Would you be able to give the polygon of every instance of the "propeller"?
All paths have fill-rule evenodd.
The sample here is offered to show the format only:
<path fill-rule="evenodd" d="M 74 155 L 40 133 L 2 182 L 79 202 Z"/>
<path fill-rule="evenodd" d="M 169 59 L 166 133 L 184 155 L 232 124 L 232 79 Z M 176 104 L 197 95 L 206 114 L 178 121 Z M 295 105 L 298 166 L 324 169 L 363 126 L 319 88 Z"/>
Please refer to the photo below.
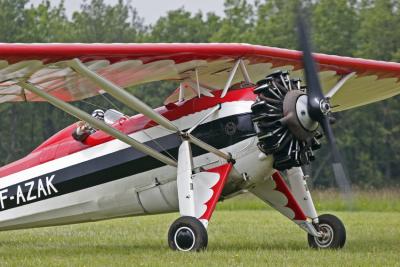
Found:
<path fill-rule="evenodd" d="M 307 101 L 308 99 L 307 107 L 310 118 L 316 121 L 321 125 L 329 144 L 332 157 L 332 165 L 335 179 L 338 186 L 342 192 L 348 203 L 351 201 L 351 185 L 346 175 L 342 158 L 338 149 L 335 137 L 330 123 L 330 119 L 328 115 L 330 113 L 331 107 L 329 99 L 325 97 L 322 91 L 317 71 L 316 65 L 311 52 L 311 45 L 304 18 L 301 11 L 298 14 L 298 34 L 300 46 L 303 53 L 303 62 L 306 80 L 308 88 L 307 89 Z"/>

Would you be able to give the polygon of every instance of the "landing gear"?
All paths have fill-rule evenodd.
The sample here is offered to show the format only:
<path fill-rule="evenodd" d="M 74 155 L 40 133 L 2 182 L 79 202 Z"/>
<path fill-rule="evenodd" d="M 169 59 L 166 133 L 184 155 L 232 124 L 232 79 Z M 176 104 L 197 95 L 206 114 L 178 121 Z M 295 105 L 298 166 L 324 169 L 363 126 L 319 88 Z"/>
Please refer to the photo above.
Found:
<path fill-rule="evenodd" d="M 177 177 L 177 186 L 179 206 L 179 210 L 181 217 L 176 220 L 171 226 L 168 233 L 168 243 L 171 249 L 181 251 L 199 251 L 205 249 L 208 243 L 208 237 L 206 228 L 220 196 L 224 185 L 234 163 L 229 163 L 204 171 L 194 173 L 192 153 L 190 144 L 188 140 L 184 140 L 179 148 L 178 156 Z M 203 210 L 205 204 L 207 208 Z"/>
<path fill-rule="evenodd" d="M 194 217 L 186 216 L 182 216 L 175 221 L 171 226 L 168 233 L 168 243 L 171 249 L 181 251 L 199 251 L 203 250 L 207 247 L 208 241 L 208 236 L 207 231 L 203 224 L 199 220 Z"/>
<path fill-rule="evenodd" d="M 325 214 L 318 217 L 319 221 L 319 231 L 323 233 L 323 237 L 315 237 L 309 234 L 308 235 L 308 243 L 311 248 L 324 249 L 338 249 L 343 247 L 346 241 L 346 231 L 344 226 L 340 219 L 333 215 Z"/>

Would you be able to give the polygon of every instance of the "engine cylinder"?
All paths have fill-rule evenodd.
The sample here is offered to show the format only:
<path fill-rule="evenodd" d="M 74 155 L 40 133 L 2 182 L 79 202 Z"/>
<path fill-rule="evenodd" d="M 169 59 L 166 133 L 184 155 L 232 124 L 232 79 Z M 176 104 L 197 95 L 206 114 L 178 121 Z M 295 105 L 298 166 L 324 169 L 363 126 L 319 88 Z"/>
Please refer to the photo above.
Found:
<path fill-rule="evenodd" d="M 288 71 L 279 71 L 269 75 L 264 79 L 258 82 L 254 92 L 258 98 L 252 106 L 252 118 L 257 134 L 259 140 L 258 145 L 259 149 L 266 154 L 272 154 L 274 157 L 274 168 L 278 170 L 285 170 L 297 166 L 301 166 L 307 164 L 314 159 L 314 155 L 313 151 L 321 147 L 318 139 L 322 137 L 318 129 L 318 123 L 314 121 L 309 117 L 307 107 L 306 87 L 301 85 L 300 79 L 291 79 Z"/>

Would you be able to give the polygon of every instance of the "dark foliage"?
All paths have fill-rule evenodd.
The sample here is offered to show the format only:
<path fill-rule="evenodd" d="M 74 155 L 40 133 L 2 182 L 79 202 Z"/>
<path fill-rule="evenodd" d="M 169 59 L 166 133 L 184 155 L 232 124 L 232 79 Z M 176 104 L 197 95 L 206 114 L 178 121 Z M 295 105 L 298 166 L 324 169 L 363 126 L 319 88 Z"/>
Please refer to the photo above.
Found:
<path fill-rule="evenodd" d="M 400 14 L 399 1 L 387 0 L 314 0 L 290 0 L 286 1 L 270 0 L 258 1 L 253 5 L 244 0 L 225 0 L 225 17 L 220 17 L 212 13 L 204 14 L 200 12 L 193 14 L 181 8 L 169 12 L 153 25 L 145 25 L 142 19 L 130 2 L 121 0 L 114 6 L 106 5 L 103 0 L 84 1 L 79 11 L 75 12 L 71 18 L 67 17 L 63 3 L 57 6 L 52 5 L 48 0 L 35 7 L 31 6 L 27 0 L 0 0 L 0 42 L 244 42 L 295 49 L 297 45 L 295 33 L 295 8 L 300 1 L 308 14 L 313 27 L 314 45 L 317 51 L 342 55 L 395 61 L 400 59 L 400 32 L 397 28 L 400 23 Z M 397 97 L 385 101 L 339 114 L 335 129 L 339 144 L 346 160 L 350 177 L 353 183 L 365 187 L 379 187 L 400 183 L 400 141 L 400 103 Z M 71 117 L 45 103 L 37 104 L 24 104 L 1 104 L 0 109 L 0 165 L 8 163 L 25 155 L 51 135 L 74 121 Z M 157 82 L 130 89 L 133 93 L 154 107 L 162 104 L 163 99 L 175 88 L 176 84 Z M 313 165 L 313 181 L 316 186 L 332 186 L 331 171 L 328 152 L 326 146 L 317 154 L 317 160 Z M 90 112 L 95 106 L 110 107 L 114 106 L 101 96 L 74 104 Z M 134 113 L 113 100 L 113 103 L 129 114 Z"/>

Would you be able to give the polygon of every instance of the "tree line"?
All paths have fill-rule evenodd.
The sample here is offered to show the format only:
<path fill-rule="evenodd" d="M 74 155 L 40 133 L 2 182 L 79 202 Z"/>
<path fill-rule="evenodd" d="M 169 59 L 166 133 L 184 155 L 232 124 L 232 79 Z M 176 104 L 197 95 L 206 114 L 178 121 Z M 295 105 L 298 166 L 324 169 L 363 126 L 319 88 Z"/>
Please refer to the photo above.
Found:
<path fill-rule="evenodd" d="M 296 34 L 296 8 L 300 2 L 312 28 L 312 38 L 315 52 L 393 61 L 400 61 L 400 0 L 285 0 L 260 0 L 251 3 L 245 0 L 224 0 L 224 16 L 219 16 L 212 12 L 205 14 L 201 12 L 192 13 L 182 8 L 173 9 L 159 19 L 152 25 L 148 25 L 129 1 L 120 0 L 114 5 L 108 5 L 102 0 L 84 0 L 79 10 L 68 16 L 63 2 L 56 6 L 47 0 L 36 6 L 32 6 L 28 0 L 0 0 L 0 42 L 81 42 L 86 43 L 111 42 L 242 42 L 293 49 L 298 49 Z M 388 100 L 336 114 L 338 122 L 334 126 L 340 147 L 348 167 L 349 176 L 353 183 L 361 187 L 377 187 L 398 185 L 400 180 L 400 104 L 398 96 Z M 0 105 L 0 165 L 4 165 L 25 155 L 53 134 L 76 120 L 46 103 L 14 103 Z M 312 179 L 315 186 L 333 186 L 333 182 L 328 149 L 325 145 L 317 155 L 317 159 L 312 165 Z M 174 85 L 158 82 L 133 88 L 132 92 L 154 107 L 160 105 L 165 97 L 174 89 Z M 73 104 L 88 111 L 97 106 L 108 107 L 118 106 L 129 114 L 128 110 L 118 103 L 113 104 L 102 97 L 95 98 Z"/>

